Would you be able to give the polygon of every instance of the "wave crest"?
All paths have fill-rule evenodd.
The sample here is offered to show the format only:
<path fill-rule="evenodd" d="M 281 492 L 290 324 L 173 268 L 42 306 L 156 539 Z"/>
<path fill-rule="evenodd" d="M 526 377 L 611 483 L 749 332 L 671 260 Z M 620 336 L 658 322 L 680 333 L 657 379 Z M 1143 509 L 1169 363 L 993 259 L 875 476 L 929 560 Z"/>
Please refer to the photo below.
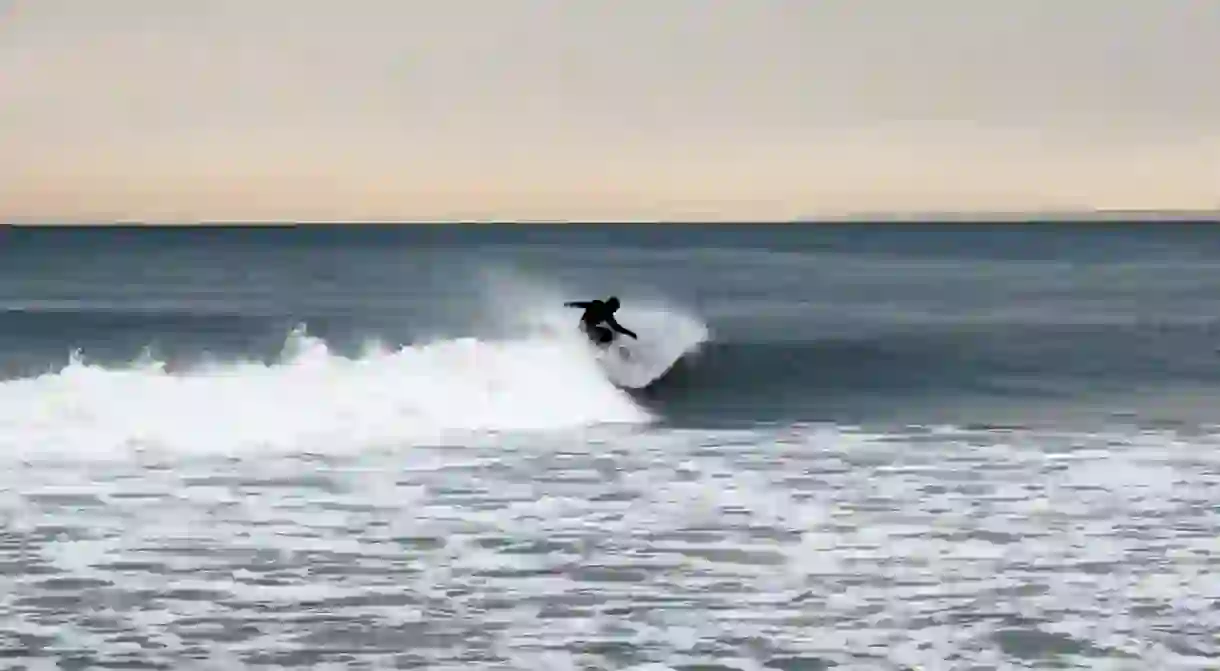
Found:
<path fill-rule="evenodd" d="M 371 446 L 445 440 L 448 434 L 493 431 L 566 429 L 605 423 L 648 423 L 653 416 L 606 380 L 578 339 L 534 335 L 508 340 L 465 338 L 438 340 L 391 350 L 372 342 L 360 356 L 340 357 L 301 326 L 289 333 L 276 362 L 214 362 L 175 372 L 148 354 L 124 367 L 95 366 L 75 351 L 65 369 L 43 375 L 0 383 L 0 450 L 10 455 L 123 451 L 142 446 L 179 451 L 222 452 L 244 449 L 329 451 Z"/>

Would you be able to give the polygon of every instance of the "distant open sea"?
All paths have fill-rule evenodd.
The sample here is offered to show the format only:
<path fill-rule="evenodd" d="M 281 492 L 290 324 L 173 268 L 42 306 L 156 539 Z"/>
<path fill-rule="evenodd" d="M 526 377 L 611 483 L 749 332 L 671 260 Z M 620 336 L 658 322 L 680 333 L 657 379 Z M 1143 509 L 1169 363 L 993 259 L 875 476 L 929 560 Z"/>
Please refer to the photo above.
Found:
<path fill-rule="evenodd" d="M 1220 224 L 961 224 L 312 226 L 271 228 L 0 227 L 0 667 L 18 669 L 467 669 L 693 671 L 761 670 L 1220 669 Z M 561 303 L 613 294 L 624 302 L 619 319 L 644 341 L 691 349 L 691 355 L 653 388 L 628 394 L 608 382 L 574 331 L 578 314 Z"/>

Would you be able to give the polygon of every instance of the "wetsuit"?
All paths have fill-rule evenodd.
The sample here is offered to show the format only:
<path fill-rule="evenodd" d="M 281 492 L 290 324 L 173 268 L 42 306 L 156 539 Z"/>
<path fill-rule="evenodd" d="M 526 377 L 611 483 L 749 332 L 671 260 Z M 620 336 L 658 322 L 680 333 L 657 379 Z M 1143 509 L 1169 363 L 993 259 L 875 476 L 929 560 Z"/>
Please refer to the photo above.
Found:
<path fill-rule="evenodd" d="M 600 300 L 568 302 L 564 306 L 580 308 L 584 310 L 580 320 L 581 328 L 593 343 L 604 345 L 614 341 L 614 331 L 637 339 L 635 333 L 619 324 L 613 316 L 619 305 L 618 298 L 611 297 L 605 301 Z"/>

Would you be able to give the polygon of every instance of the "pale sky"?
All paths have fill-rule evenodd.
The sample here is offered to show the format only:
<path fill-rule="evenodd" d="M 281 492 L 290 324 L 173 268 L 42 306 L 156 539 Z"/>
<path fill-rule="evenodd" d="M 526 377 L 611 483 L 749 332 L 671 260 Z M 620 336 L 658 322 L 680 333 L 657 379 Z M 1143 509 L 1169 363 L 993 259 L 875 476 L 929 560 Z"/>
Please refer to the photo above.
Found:
<path fill-rule="evenodd" d="M 271 0 L 0 0 L 0 221 L 84 221 L 783 218 L 910 210 L 1155 209 L 1220 208 L 1220 0 Z"/>

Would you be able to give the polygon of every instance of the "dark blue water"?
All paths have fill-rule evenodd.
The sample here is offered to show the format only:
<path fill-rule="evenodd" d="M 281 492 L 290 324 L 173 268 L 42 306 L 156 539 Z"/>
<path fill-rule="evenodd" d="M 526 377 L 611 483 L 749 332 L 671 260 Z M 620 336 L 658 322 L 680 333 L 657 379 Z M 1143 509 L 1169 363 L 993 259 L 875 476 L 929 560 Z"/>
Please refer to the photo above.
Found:
<path fill-rule="evenodd" d="M 208 356 L 274 358 L 288 330 L 300 323 L 338 352 L 354 352 L 370 337 L 401 346 L 425 337 L 477 335 L 489 301 L 509 311 L 534 309 L 509 287 L 497 288 L 506 276 L 536 283 L 572 299 L 616 293 L 625 301 L 628 321 L 633 300 L 663 301 L 691 312 L 709 324 L 714 340 L 642 399 L 675 425 L 797 421 L 868 422 L 940 422 L 1102 421 L 1113 414 L 1150 421 L 1208 422 L 1220 369 L 1220 228 L 1204 225 L 953 225 L 785 225 L 359 226 L 186 229 L 3 229 L 0 238 L 0 368 L 12 378 L 62 366 L 73 349 L 98 362 L 129 362 L 146 350 L 176 366 Z"/>

